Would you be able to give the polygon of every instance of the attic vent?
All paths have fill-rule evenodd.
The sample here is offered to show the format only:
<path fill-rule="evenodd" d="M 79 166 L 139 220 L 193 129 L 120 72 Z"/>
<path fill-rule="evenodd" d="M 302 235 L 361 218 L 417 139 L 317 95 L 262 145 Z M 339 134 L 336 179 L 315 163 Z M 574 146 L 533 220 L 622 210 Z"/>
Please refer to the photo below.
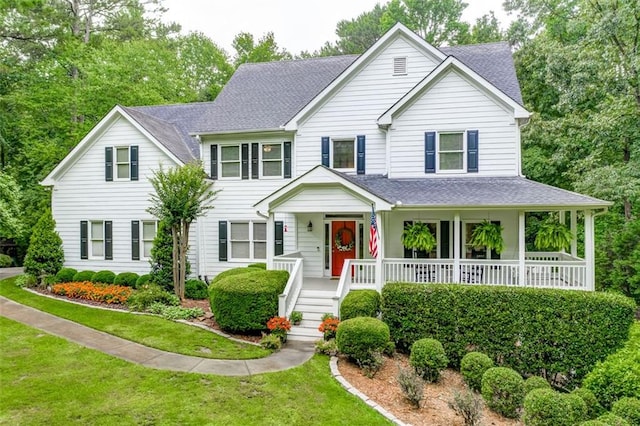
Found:
<path fill-rule="evenodd" d="M 407 73 L 407 57 L 397 57 L 393 58 L 393 75 L 406 75 Z"/>

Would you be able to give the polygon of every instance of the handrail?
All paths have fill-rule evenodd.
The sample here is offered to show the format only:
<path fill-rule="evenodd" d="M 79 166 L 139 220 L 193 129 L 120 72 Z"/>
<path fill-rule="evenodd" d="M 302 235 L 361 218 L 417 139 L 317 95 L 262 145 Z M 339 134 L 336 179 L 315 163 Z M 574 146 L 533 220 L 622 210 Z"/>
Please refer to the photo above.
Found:
<path fill-rule="evenodd" d="M 289 278 L 282 294 L 279 295 L 279 316 L 286 317 L 288 318 L 293 310 L 298 297 L 302 288 L 303 278 L 303 258 L 299 258 L 295 260 L 293 268 L 291 269 Z"/>
<path fill-rule="evenodd" d="M 351 265 L 352 259 L 346 259 L 343 265 L 343 269 L 342 269 L 336 292 L 333 298 L 333 313 L 335 316 L 339 316 L 339 308 L 342 301 L 350 289 L 351 283 L 351 275 L 349 272 L 351 269 Z"/>

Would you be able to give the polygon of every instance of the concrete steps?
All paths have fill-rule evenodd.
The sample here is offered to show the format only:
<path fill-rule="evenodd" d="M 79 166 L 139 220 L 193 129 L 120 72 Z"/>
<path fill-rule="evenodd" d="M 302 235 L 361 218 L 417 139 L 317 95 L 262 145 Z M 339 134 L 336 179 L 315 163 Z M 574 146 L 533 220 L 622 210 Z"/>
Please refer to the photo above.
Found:
<path fill-rule="evenodd" d="M 322 338 L 322 333 L 317 330 L 321 322 L 321 318 L 324 314 L 332 311 L 334 291 L 313 290 L 305 290 L 303 289 L 300 294 L 293 310 L 303 313 L 303 319 L 301 323 L 293 326 L 288 334 L 287 339 L 294 341 L 315 341 Z"/>

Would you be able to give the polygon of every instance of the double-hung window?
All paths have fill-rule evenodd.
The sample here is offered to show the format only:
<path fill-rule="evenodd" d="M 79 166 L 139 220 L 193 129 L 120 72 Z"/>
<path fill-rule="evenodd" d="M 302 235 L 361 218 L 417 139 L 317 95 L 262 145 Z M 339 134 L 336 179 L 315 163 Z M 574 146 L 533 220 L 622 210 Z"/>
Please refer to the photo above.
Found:
<path fill-rule="evenodd" d="M 282 144 L 278 143 L 274 144 L 269 143 L 262 144 L 262 177 L 282 177 L 283 173 L 283 153 Z"/>
<path fill-rule="evenodd" d="M 116 173 L 117 179 L 130 179 L 130 156 L 129 147 L 115 147 L 116 155 Z"/>
<path fill-rule="evenodd" d="M 332 153 L 332 168 L 337 169 L 355 169 L 355 144 L 353 139 L 349 139 L 347 140 L 333 140 Z"/>
<path fill-rule="evenodd" d="M 464 171 L 464 165 L 465 150 L 464 141 L 464 132 L 457 132 L 453 133 L 439 133 L 438 154 L 438 165 L 440 171 Z"/>
<path fill-rule="evenodd" d="M 229 146 L 221 146 L 220 150 L 221 152 L 220 158 L 221 170 L 221 177 L 225 178 L 230 177 L 239 178 L 241 175 L 241 156 L 240 145 L 231 145 Z"/>
<path fill-rule="evenodd" d="M 230 222 L 230 236 L 229 240 L 230 246 L 231 259 L 243 260 L 266 259 L 266 222 Z"/>
<path fill-rule="evenodd" d="M 142 221 L 142 234 L 143 256 L 145 258 L 151 258 L 151 250 L 153 246 L 153 242 L 155 238 L 157 230 L 157 221 Z"/>
<path fill-rule="evenodd" d="M 89 256 L 92 258 L 104 258 L 105 254 L 105 244 L 104 225 L 104 221 L 90 221 L 90 252 Z"/>

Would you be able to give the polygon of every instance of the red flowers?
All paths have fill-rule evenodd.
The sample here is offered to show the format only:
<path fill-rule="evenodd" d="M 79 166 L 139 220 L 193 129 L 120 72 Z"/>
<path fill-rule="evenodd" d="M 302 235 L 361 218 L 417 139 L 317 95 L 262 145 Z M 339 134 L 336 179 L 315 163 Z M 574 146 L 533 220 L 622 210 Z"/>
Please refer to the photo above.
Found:
<path fill-rule="evenodd" d="M 272 317 L 267 323 L 267 327 L 272 333 L 280 331 L 285 333 L 291 329 L 291 324 L 289 320 L 285 317 Z"/>
<path fill-rule="evenodd" d="M 339 319 L 333 316 L 328 316 L 324 318 L 318 329 L 318 330 L 324 334 L 324 340 L 328 340 L 335 337 L 336 331 L 340 321 Z"/>
<path fill-rule="evenodd" d="M 75 282 L 52 285 L 52 291 L 54 294 L 61 295 L 71 298 L 88 300 L 110 304 L 124 304 L 127 300 L 133 291 L 130 287 L 115 285 L 104 285 L 96 284 L 88 282 Z"/>

